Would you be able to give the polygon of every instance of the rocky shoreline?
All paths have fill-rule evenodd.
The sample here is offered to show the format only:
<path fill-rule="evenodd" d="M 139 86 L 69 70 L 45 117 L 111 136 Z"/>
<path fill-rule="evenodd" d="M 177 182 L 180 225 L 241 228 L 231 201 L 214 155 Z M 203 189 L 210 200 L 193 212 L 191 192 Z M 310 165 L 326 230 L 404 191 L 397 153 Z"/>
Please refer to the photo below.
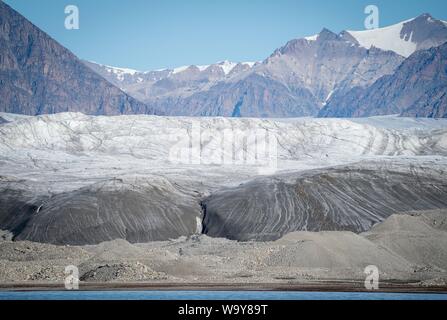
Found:
<path fill-rule="evenodd" d="M 126 289 L 145 290 L 288 290 L 349 291 L 364 290 L 364 268 L 369 265 L 376 265 L 380 271 L 380 289 L 392 292 L 404 292 L 447 291 L 447 253 L 444 249 L 447 245 L 447 212 L 443 210 L 396 214 L 360 236 L 351 232 L 297 232 L 291 233 L 276 241 L 266 242 L 240 242 L 199 235 L 167 241 L 138 244 L 131 244 L 124 240 L 117 240 L 89 246 L 60 246 L 22 241 L 17 242 L 5 241 L 0 242 L 0 289 L 5 290 L 64 290 L 65 266 L 72 265 L 79 267 L 80 290 L 111 289 L 122 290 Z"/>

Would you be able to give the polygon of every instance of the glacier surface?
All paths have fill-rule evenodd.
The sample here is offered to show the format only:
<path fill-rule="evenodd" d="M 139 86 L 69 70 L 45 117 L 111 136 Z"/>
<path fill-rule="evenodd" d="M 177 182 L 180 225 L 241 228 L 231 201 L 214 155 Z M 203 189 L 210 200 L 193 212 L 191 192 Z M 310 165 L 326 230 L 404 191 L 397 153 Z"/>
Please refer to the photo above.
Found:
<path fill-rule="evenodd" d="M 345 230 L 364 231 L 396 211 L 410 198 L 423 194 L 424 198 L 414 205 L 402 206 L 405 210 L 443 208 L 447 198 L 445 170 L 447 162 L 447 120 L 441 120 L 382 117 L 355 120 L 306 118 L 277 120 L 140 116 L 95 117 L 76 112 L 29 117 L 0 114 L 7 122 L 0 124 L 0 229 L 11 231 L 16 239 L 65 244 L 90 244 L 120 238 L 135 242 L 170 239 L 200 233 L 201 220 L 206 221 L 202 231 L 221 237 L 230 235 L 237 240 L 260 239 L 253 234 L 259 229 L 270 239 L 276 239 L 288 232 L 300 230 Z M 212 138 L 212 134 L 224 131 L 251 132 L 261 128 L 277 137 L 277 171 L 272 175 L 261 175 L 258 167 L 247 164 L 216 164 L 172 163 L 170 153 L 176 142 L 172 134 L 178 132 L 192 140 L 194 122 L 205 134 L 199 138 L 201 154 L 215 157 L 220 148 L 229 147 Z M 365 206 L 381 199 L 387 200 L 378 208 L 351 210 L 355 204 L 350 193 L 365 201 Z M 262 203 L 255 195 L 273 200 L 261 210 L 253 210 Z M 325 189 L 331 177 L 343 184 L 333 186 L 332 193 Z M 231 220 L 232 230 L 210 227 Z M 398 201 L 388 192 L 400 186 L 402 192 Z M 317 201 L 327 204 L 324 210 L 311 205 Z M 236 213 L 232 210 L 239 200 L 244 203 Z M 353 173 L 350 177 L 342 174 L 340 170 Z M 362 192 L 373 194 L 370 198 Z M 272 219 L 279 223 L 271 224 Z"/>

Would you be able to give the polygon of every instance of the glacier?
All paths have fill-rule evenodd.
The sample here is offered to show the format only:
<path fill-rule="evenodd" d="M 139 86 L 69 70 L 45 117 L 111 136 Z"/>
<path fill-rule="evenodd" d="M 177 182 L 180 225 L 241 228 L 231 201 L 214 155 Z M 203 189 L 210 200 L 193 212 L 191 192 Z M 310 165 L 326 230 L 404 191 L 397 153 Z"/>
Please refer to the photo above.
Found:
<path fill-rule="evenodd" d="M 15 239 L 62 244 L 92 244 L 119 238 L 134 242 L 156 241 L 198 234 L 203 219 L 202 230 L 212 236 L 249 240 L 277 239 L 288 232 L 304 230 L 346 230 L 362 232 L 386 218 L 401 207 L 406 210 L 444 208 L 447 197 L 445 169 L 447 164 L 447 120 L 403 118 L 390 116 L 361 119 L 252 119 L 167 117 L 143 115 L 109 117 L 84 115 L 79 112 L 30 117 L 0 114 L 5 121 L 0 127 L 0 230 L 11 231 Z M 169 139 L 176 130 L 192 135 L 191 124 L 198 121 L 202 130 L 244 130 L 249 132 L 261 128 L 275 135 L 278 142 L 276 174 L 263 176 L 255 166 L 244 164 L 209 165 L 171 163 L 169 153 L 176 141 Z M 200 147 L 204 154 L 213 154 L 222 146 L 202 136 Z M 380 207 L 352 210 L 354 197 L 368 206 L 375 201 L 383 201 Z M 330 193 L 321 181 L 329 181 L 331 177 L 340 180 L 341 186 L 336 184 Z M 266 203 L 258 199 L 270 199 L 269 204 L 257 210 L 251 209 Z M 408 199 L 419 195 L 422 201 L 411 204 Z M 324 210 L 315 207 L 316 201 L 326 205 Z M 252 235 L 261 229 L 266 238 Z M 400 196 L 389 193 L 394 189 L 402 191 Z M 345 191 L 342 199 L 337 189 Z"/>

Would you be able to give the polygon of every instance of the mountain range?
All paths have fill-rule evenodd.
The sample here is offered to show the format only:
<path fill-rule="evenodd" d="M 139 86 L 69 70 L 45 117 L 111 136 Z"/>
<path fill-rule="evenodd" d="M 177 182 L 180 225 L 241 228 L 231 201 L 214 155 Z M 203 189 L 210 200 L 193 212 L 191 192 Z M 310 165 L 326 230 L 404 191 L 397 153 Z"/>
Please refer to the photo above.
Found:
<path fill-rule="evenodd" d="M 397 114 L 426 117 L 446 117 L 445 86 L 445 69 L 436 64 L 445 63 L 444 47 L 439 47 L 447 41 L 447 24 L 443 21 L 434 19 L 429 13 L 388 27 L 362 31 L 344 31 L 337 34 L 325 28 L 317 35 L 290 41 L 263 61 L 254 63 L 234 63 L 226 61 L 206 66 L 188 66 L 172 69 L 144 72 L 101 65 L 89 62 L 84 63 L 134 97 L 169 115 L 247 117 L 292 117 L 307 116 L 334 117 L 357 117 L 388 114 Z M 414 66 L 427 64 L 424 75 L 419 74 L 420 69 Z M 435 51 L 439 52 L 437 61 L 428 61 Z"/>
<path fill-rule="evenodd" d="M 174 116 L 209 116 L 274 118 L 311 116 L 328 117 L 358 117 L 393 114 L 423 117 L 446 117 L 446 61 L 447 23 L 427 14 L 387 27 L 372 30 L 333 32 L 325 28 L 316 35 L 290 41 L 262 61 L 237 63 L 225 61 L 209 65 L 193 65 L 176 68 L 142 72 L 125 68 L 118 68 L 81 60 L 5 4 L 0 1 L 0 92 L 2 99 L 0 111 L 33 115 L 37 114 L 76 111 L 94 115 L 135 114 L 162 114 Z"/>

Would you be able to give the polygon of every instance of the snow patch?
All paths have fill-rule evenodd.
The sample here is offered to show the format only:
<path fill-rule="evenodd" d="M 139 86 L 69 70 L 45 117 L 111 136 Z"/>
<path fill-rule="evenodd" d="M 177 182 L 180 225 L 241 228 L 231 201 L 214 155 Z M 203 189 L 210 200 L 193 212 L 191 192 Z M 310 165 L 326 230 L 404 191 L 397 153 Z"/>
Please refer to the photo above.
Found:
<path fill-rule="evenodd" d="M 185 71 L 189 68 L 193 66 L 197 67 L 201 72 L 205 71 L 207 69 L 212 66 L 217 66 L 221 68 L 225 74 L 226 75 L 228 75 L 239 63 L 232 62 L 225 60 L 226 61 L 219 62 L 215 64 L 209 65 L 196 65 L 184 66 L 173 69 L 172 74 L 177 74 Z M 241 62 L 241 64 L 246 65 L 247 65 L 251 68 L 258 62 Z M 163 71 L 169 69 L 161 69 L 157 71 Z"/>
<path fill-rule="evenodd" d="M 185 71 L 191 66 L 180 66 L 182 67 L 174 68 L 172 74 L 177 74 Z"/>
<path fill-rule="evenodd" d="M 305 37 L 304 39 L 308 41 L 315 41 L 317 40 L 319 35 L 317 33 L 316 35 Z"/>
<path fill-rule="evenodd" d="M 140 73 L 142 73 L 139 71 L 134 69 L 117 67 L 105 65 L 94 62 L 90 62 L 98 65 L 103 68 L 107 72 L 115 75 L 118 81 L 124 81 L 126 75 L 134 76 L 135 74 Z"/>
<path fill-rule="evenodd" d="M 139 73 L 139 71 L 132 69 L 126 68 L 110 67 L 106 67 L 110 73 L 111 72 L 117 74 L 123 74 L 136 75 L 134 74 Z"/>
<path fill-rule="evenodd" d="M 133 69 L 116 67 L 109 66 L 103 65 L 103 66 L 107 72 L 112 73 L 118 76 L 118 78 L 124 78 L 124 75 L 132 75 L 132 76 L 140 72 L 138 71 Z"/>
<path fill-rule="evenodd" d="M 417 48 L 417 44 L 412 41 L 412 34 L 407 41 L 401 37 L 401 32 L 405 24 L 414 20 L 413 18 L 391 26 L 371 30 L 359 31 L 345 31 L 356 39 L 361 46 L 368 49 L 374 46 L 375 47 L 384 50 L 391 50 L 404 57 L 408 57 L 415 52 Z"/>
<path fill-rule="evenodd" d="M 210 67 L 210 65 L 199 65 L 201 66 L 196 66 L 201 72 L 206 70 L 206 69 Z"/>
<path fill-rule="evenodd" d="M 323 104 L 324 107 L 332 96 L 334 92 L 334 90 L 331 90 L 326 98 L 324 103 Z"/>
<path fill-rule="evenodd" d="M 224 70 L 225 75 L 227 75 L 236 67 L 237 63 L 232 62 L 228 61 L 224 61 L 217 64 L 222 68 L 223 72 Z"/>

